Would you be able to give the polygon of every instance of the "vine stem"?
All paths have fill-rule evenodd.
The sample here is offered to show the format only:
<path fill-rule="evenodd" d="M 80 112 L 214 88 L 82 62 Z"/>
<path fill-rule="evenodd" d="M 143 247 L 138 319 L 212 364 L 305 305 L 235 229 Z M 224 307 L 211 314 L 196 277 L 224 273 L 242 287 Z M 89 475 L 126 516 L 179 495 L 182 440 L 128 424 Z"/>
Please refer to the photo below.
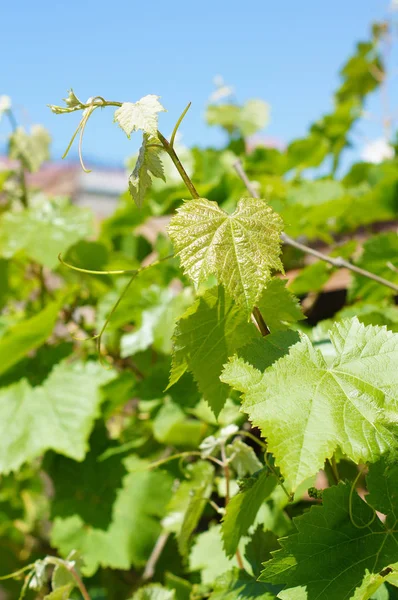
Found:
<path fill-rule="evenodd" d="M 190 178 L 186 172 L 179 158 L 171 144 L 168 141 L 161 133 L 160 131 L 157 131 L 157 135 L 164 149 L 170 157 L 178 171 L 180 175 L 191 195 L 194 199 L 198 199 L 200 196 Z"/>
<path fill-rule="evenodd" d="M 398 285 L 395 284 L 373 273 L 359 267 L 340 257 L 332 257 L 316 250 L 295 240 L 283 232 L 281 235 L 281 239 L 285 244 L 293 247 L 303 252 L 303 253 L 311 255 L 338 268 L 345 268 L 362 276 L 372 280 L 393 290 L 398 294 Z M 240 160 L 238 160 L 233 165 L 238 175 L 245 185 L 246 188 L 253 198 L 259 198 L 259 195 L 248 178 Z"/>

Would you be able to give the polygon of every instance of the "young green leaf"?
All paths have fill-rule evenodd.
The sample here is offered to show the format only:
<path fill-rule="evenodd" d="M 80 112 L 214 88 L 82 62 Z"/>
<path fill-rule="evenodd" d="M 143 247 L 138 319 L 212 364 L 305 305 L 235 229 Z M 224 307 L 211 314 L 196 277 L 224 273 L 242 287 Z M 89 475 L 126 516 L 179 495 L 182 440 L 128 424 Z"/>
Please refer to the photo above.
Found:
<path fill-rule="evenodd" d="M 177 537 L 179 550 L 182 555 L 186 555 L 188 551 L 190 538 L 197 526 L 207 502 L 212 492 L 214 472 L 214 467 L 208 462 L 204 461 L 199 464 L 194 471 L 196 476 L 196 485 L 191 485 L 189 492 L 189 500 L 185 511 L 180 530 Z"/>
<path fill-rule="evenodd" d="M 143 142 L 141 146 L 136 164 L 132 173 L 129 178 L 129 190 L 138 208 L 142 206 L 146 193 L 150 188 L 152 184 L 151 175 L 166 181 L 163 166 L 159 156 L 160 148 L 152 146 L 158 142 L 157 138 L 152 138 L 146 133 L 143 134 Z"/>
<path fill-rule="evenodd" d="M 270 585 L 259 582 L 245 571 L 236 568 L 223 574 L 215 581 L 213 593 L 210 596 L 209 600 L 276 600 L 276 596 Z"/>
<path fill-rule="evenodd" d="M 209 526 L 207 531 L 199 534 L 196 538 L 191 550 L 189 558 L 189 570 L 192 572 L 200 571 L 200 576 L 202 583 L 207 584 L 213 583 L 215 579 L 229 569 L 238 566 L 236 555 L 229 559 L 225 553 L 222 542 L 220 525 Z"/>
<path fill-rule="evenodd" d="M 223 366 L 227 361 L 229 356 L 233 355 L 237 349 L 259 335 L 254 325 L 248 323 L 246 317 L 227 294 L 222 285 L 207 291 L 188 309 L 177 323 L 173 338 L 174 344 L 173 359 L 169 387 L 175 384 L 187 369 L 192 372 L 201 392 L 216 416 L 221 412 L 229 393 L 229 387 L 219 379 Z"/>
<path fill-rule="evenodd" d="M 161 531 L 160 518 L 164 516 L 166 507 L 170 499 L 172 483 L 171 477 L 162 472 L 139 471 L 128 474 L 124 479 L 123 487 L 118 493 L 113 509 L 113 519 L 107 530 L 103 530 L 87 527 L 83 520 L 76 515 L 65 519 L 56 518 L 51 534 L 51 544 L 60 550 L 61 555 L 67 556 L 72 549 L 78 549 L 84 557 L 85 565 L 82 569 L 83 574 L 90 576 L 101 566 L 116 569 L 129 569 L 131 565 L 140 566 L 145 564 Z"/>
<path fill-rule="evenodd" d="M 49 337 L 55 325 L 60 308 L 60 302 L 55 301 L 48 304 L 46 308 L 28 319 L 22 321 L 10 328 L 0 340 L 0 374 L 5 372 L 23 358 L 29 352 L 41 346 Z"/>
<path fill-rule="evenodd" d="M 29 209 L 18 212 L 5 212 L 0 218 L 0 255 L 8 258 L 12 257 L 18 252 L 24 250 L 28 257 L 44 266 L 54 269 L 58 263 L 58 254 L 64 252 L 76 242 L 93 233 L 93 215 L 91 211 L 74 206 L 65 198 L 50 200 L 44 197 L 38 197 Z"/>
<path fill-rule="evenodd" d="M 178 209 L 168 228 L 176 253 L 180 258 L 183 269 L 197 286 L 206 281 L 210 275 L 215 275 L 220 283 L 224 285 L 229 295 L 250 313 L 270 279 L 272 271 L 284 271 L 279 257 L 281 250 L 280 235 L 282 231 L 282 219 L 262 200 L 251 198 L 241 199 L 234 213 L 230 215 L 220 208 L 216 202 L 200 198 L 186 202 Z"/>
<path fill-rule="evenodd" d="M 192 294 L 190 288 L 185 289 L 182 293 L 176 294 L 169 288 L 159 288 L 152 286 L 154 292 L 154 296 L 153 306 L 149 305 L 146 309 L 142 311 L 140 316 L 141 324 L 133 332 L 125 334 L 121 337 L 121 356 L 124 358 L 135 354 L 146 349 L 152 345 L 155 350 L 162 353 L 167 354 L 171 352 L 173 331 L 176 320 L 182 315 L 184 311 L 192 301 Z M 129 314 L 132 316 L 132 309 Z"/>
<path fill-rule="evenodd" d="M 292 324 L 305 318 L 298 300 L 286 287 L 286 280 L 275 278 L 268 282 L 258 302 L 258 306 L 262 314 L 271 333 L 282 330 L 286 330 Z"/>
<path fill-rule="evenodd" d="M 0 390 L 0 419 L 3 429 L 0 439 L 0 472 L 5 473 L 18 469 L 23 463 L 36 457 L 50 449 L 79 461 L 83 460 L 87 449 L 87 441 L 95 419 L 98 415 L 98 409 L 102 399 L 100 386 L 113 377 L 113 373 L 105 370 L 96 362 L 70 364 L 61 363 L 55 367 L 42 386 L 32 388 L 24 378 L 12 386 Z"/>
<path fill-rule="evenodd" d="M 158 112 L 166 111 L 159 101 L 159 96 L 153 95 L 147 95 L 135 103 L 127 102 L 122 104 L 122 106 L 115 111 L 115 120 L 130 138 L 131 133 L 137 130 L 141 130 L 150 135 L 156 137 L 158 126 Z"/>
<path fill-rule="evenodd" d="M 66 105 L 67 106 L 48 105 L 54 114 L 61 114 L 73 112 L 77 110 L 84 110 L 86 104 L 81 101 L 74 93 L 73 88 L 68 91 L 68 97 L 63 99 Z"/>
<path fill-rule="evenodd" d="M 240 439 L 235 439 L 232 444 L 229 444 L 226 448 L 226 453 L 230 460 L 231 465 L 236 472 L 239 479 L 243 478 L 244 476 L 251 475 L 262 468 L 263 464 L 258 459 L 253 449 Z"/>
<path fill-rule="evenodd" d="M 278 482 L 276 477 L 270 474 L 267 469 L 263 469 L 244 481 L 243 489 L 235 496 L 231 499 L 226 508 L 226 513 L 222 525 L 222 533 L 224 546 L 227 556 L 232 556 L 236 551 L 241 537 L 246 534 L 248 530 L 254 521 L 259 509 L 261 505 L 269 496 L 275 488 Z"/>
<path fill-rule="evenodd" d="M 9 151 L 10 157 L 21 161 L 25 169 L 31 172 L 38 171 L 43 162 L 50 159 L 49 148 L 51 140 L 50 136 L 47 130 L 40 125 L 32 125 L 30 135 L 25 131 L 23 127 L 18 127 L 10 138 L 10 146 Z"/>
<path fill-rule="evenodd" d="M 44 600 L 69 600 L 73 587 L 73 585 L 69 584 L 59 587 L 48 594 L 48 595 L 44 596 Z"/>
<path fill-rule="evenodd" d="M 359 267 L 372 272 L 394 283 L 398 284 L 398 235 L 394 232 L 376 235 L 364 243 L 364 251 L 357 263 Z M 354 274 L 353 284 L 350 293 L 351 298 L 359 298 L 369 301 L 376 301 L 381 300 L 387 296 L 395 295 L 394 291 L 360 275 Z"/>
<path fill-rule="evenodd" d="M 195 463 L 187 465 L 186 471 L 187 479 L 180 482 L 177 488 L 174 492 L 167 509 L 167 513 L 162 523 L 164 528 L 175 533 L 179 536 L 180 547 L 186 543 L 197 524 L 194 517 L 194 513 L 200 517 L 204 507 L 200 507 L 198 502 L 201 496 L 205 499 L 213 479 L 214 470 L 211 464 L 206 461 L 199 461 Z M 200 494 L 195 494 L 198 489 Z M 188 511 L 190 514 L 187 518 Z M 196 511 L 192 510 L 196 507 Z"/>
<path fill-rule="evenodd" d="M 254 577 L 258 578 L 261 572 L 263 563 L 272 558 L 271 552 L 280 548 L 276 535 L 270 531 L 264 531 L 263 525 L 258 525 L 249 542 L 245 547 L 245 553 L 244 555 L 246 559 L 250 564 Z"/>
<path fill-rule="evenodd" d="M 386 470 L 384 461 L 371 467 L 368 483 L 369 488 L 373 496 L 373 507 L 377 510 L 388 508 L 387 522 L 383 523 L 374 513 L 371 507 L 367 504 L 355 493 L 350 506 L 350 485 L 341 483 L 337 486 L 324 490 L 322 506 L 311 507 L 310 511 L 293 520 L 298 532 L 280 540 L 282 548 L 274 553 L 274 558 L 265 564 L 260 579 L 265 582 L 286 584 L 287 588 L 306 586 L 308 600 L 347 600 L 354 597 L 358 600 L 370 597 L 369 595 L 353 596 L 355 588 L 360 587 L 364 578 L 370 573 L 376 575 L 397 561 L 398 536 L 396 529 L 397 521 L 395 516 L 397 508 L 398 487 L 397 466 Z M 377 486 L 382 481 L 384 487 L 380 490 Z M 380 577 L 380 585 L 384 582 Z"/>
<path fill-rule="evenodd" d="M 263 373 L 245 362 L 242 358 L 234 358 L 224 369 L 221 379 L 243 393 L 243 408 L 248 414 L 254 425 L 258 426 L 267 439 L 269 448 L 289 485 L 294 489 L 307 478 L 315 474 L 323 465 L 326 458 L 330 458 L 339 446 L 349 458 L 355 461 L 375 461 L 384 452 L 396 446 L 394 431 L 396 420 L 396 399 L 398 388 L 398 335 L 387 331 L 384 327 L 364 326 L 355 318 L 334 325 L 330 335 L 336 354 L 333 364 L 329 367 L 319 350 L 314 348 L 307 337 L 291 348 L 289 355 L 282 358 Z"/>
<path fill-rule="evenodd" d="M 82 463 L 58 454 L 51 455 L 44 464 L 44 469 L 51 478 L 54 490 L 51 508 L 51 518 L 60 517 L 64 518 L 75 515 L 79 515 L 87 525 L 101 529 L 106 529 L 111 519 L 113 505 L 117 495 L 118 489 L 122 487 L 122 479 L 127 472 L 118 454 L 99 462 L 99 458 L 105 451 L 118 446 L 108 439 L 104 425 L 98 424 L 90 437 L 90 449 Z M 77 488 L 80 494 L 75 493 Z"/>
<path fill-rule="evenodd" d="M 175 594 L 174 590 L 170 590 L 165 588 L 158 584 L 150 584 L 150 585 L 140 588 L 133 596 L 130 600 L 175 600 Z"/>

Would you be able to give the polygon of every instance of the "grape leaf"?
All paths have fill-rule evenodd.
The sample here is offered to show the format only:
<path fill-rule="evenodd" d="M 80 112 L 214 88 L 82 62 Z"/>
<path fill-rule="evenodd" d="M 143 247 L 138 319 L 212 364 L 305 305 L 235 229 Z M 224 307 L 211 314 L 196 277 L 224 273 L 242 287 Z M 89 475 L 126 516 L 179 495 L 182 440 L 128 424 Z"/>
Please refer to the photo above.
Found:
<path fill-rule="evenodd" d="M 135 331 L 123 335 L 121 339 L 121 356 L 124 358 L 135 354 L 153 345 L 154 349 L 165 354 L 170 353 L 172 348 L 172 336 L 175 323 L 187 307 L 192 301 L 191 289 L 187 288 L 177 295 L 169 288 L 160 288 L 154 300 L 153 305 L 143 310 L 140 316 L 141 324 Z M 152 286 L 154 290 L 156 286 Z"/>
<path fill-rule="evenodd" d="M 186 555 L 188 551 L 188 546 L 190 538 L 197 526 L 207 502 L 212 492 L 213 487 L 214 467 L 207 461 L 199 462 L 194 471 L 196 478 L 196 483 L 192 483 L 190 486 L 188 503 L 182 521 L 180 530 L 177 537 L 179 550 L 182 555 Z"/>
<path fill-rule="evenodd" d="M 43 162 L 50 159 L 49 149 L 49 145 L 51 141 L 50 135 L 46 129 L 40 125 L 32 125 L 30 134 L 27 133 L 23 127 L 18 127 L 10 138 L 9 153 L 10 157 L 21 161 L 25 169 L 31 172 L 38 171 Z"/>
<path fill-rule="evenodd" d="M 187 465 L 186 470 L 187 479 L 180 482 L 171 499 L 167 507 L 167 513 L 162 522 L 163 526 L 167 531 L 171 531 L 181 535 L 183 525 L 187 523 L 186 515 L 193 496 L 195 491 L 199 489 L 202 493 L 206 492 L 212 481 L 214 473 L 212 466 L 206 461 L 199 461 L 196 463 Z M 186 536 L 187 540 L 196 526 L 196 522 L 192 529 Z M 201 511 L 198 511 L 200 518 Z M 192 506 L 190 510 L 192 513 Z"/>
<path fill-rule="evenodd" d="M 298 332 L 291 330 L 282 330 L 270 334 L 265 337 L 255 339 L 244 346 L 238 349 L 237 353 L 238 357 L 242 359 L 259 370 L 263 371 L 289 352 L 289 348 L 301 340 Z M 221 374 L 221 379 L 224 377 Z"/>
<path fill-rule="evenodd" d="M 91 234 L 93 217 L 91 211 L 71 205 L 66 198 L 58 198 L 52 201 L 40 197 L 30 208 L 20 212 L 7 212 L 2 215 L 0 223 L 0 255 L 9 259 L 20 251 L 24 249 L 29 258 L 49 268 L 55 268 L 58 263 L 58 254 L 64 252 L 77 241 Z"/>
<path fill-rule="evenodd" d="M 44 595 L 44 600 L 69 600 L 71 592 L 74 586 L 71 584 L 66 584 L 65 586 L 59 587 L 45 596 Z"/>
<path fill-rule="evenodd" d="M 87 440 L 95 419 L 99 413 L 98 409 L 102 399 L 100 386 L 113 377 L 112 372 L 106 371 L 95 362 L 69 364 L 61 363 L 56 366 L 42 386 L 32 388 L 24 378 L 10 387 L 0 389 L 0 420 L 2 427 L 0 438 L 0 472 L 5 473 L 18 469 L 25 461 L 31 460 L 50 449 L 79 461 L 83 460 L 87 449 Z"/>
<path fill-rule="evenodd" d="M 282 220 L 264 201 L 252 198 L 241 199 L 234 213 L 230 215 L 220 208 L 216 202 L 200 198 L 186 202 L 178 209 L 169 226 L 168 231 L 185 273 L 192 279 L 196 286 L 206 281 L 210 275 L 215 275 L 220 283 L 224 285 L 229 295 L 250 313 L 270 278 L 273 270 L 284 271 L 279 257 L 281 249 L 280 235 L 282 230 Z"/>
<path fill-rule="evenodd" d="M 245 535 L 254 521 L 259 509 L 261 505 L 269 496 L 275 488 L 278 482 L 276 477 L 270 474 L 267 469 L 263 469 L 244 481 L 242 490 L 230 500 L 226 508 L 226 513 L 223 520 L 222 527 L 222 535 L 225 549 L 227 556 L 233 556 L 236 551 L 241 537 Z"/>
<path fill-rule="evenodd" d="M 204 532 L 199 534 L 196 538 L 191 550 L 189 558 L 189 570 L 192 572 L 200 571 L 201 582 L 205 584 L 212 583 L 219 576 L 227 570 L 235 566 L 238 566 L 236 556 L 229 559 L 226 555 L 222 545 L 220 525 L 214 525 Z"/>
<path fill-rule="evenodd" d="M 258 525 L 247 545 L 245 547 L 245 553 L 244 555 L 246 559 L 250 564 L 253 574 L 256 578 L 260 575 L 262 568 L 262 563 L 263 563 L 272 558 L 271 552 L 280 548 L 276 535 L 271 531 L 264 531 L 263 526 L 262 525 Z"/>
<path fill-rule="evenodd" d="M 147 95 L 135 103 L 127 102 L 122 104 L 122 106 L 115 111 L 114 119 L 130 138 L 131 133 L 137 130 L 142 130 L 146 133 L 157 138 L 158 121 L 158 117 L 157 113 L 165 111 L 164 107 L 159 103 L 159 96 L 153 95 Z"/>
<path fill-rule="evenodd" d="M 106 531 L 86 526 L 83 520 L 76 515 L 65 519 L 55 518 L 51 536 L 51 543 L 65 556 L 73 549 L 79 550 L 84 557 L 85 565 L 81 571 L 87 576 L 93 575 L 100 566 L 128 570 L 132 565 L 141 566 L 145 564 L 161 531 L 159 519 L 164 516 L 166 506 L 170 499 L 171 493 L 172 479 L 163 472 L 137 471 L 127 475 L 124 479 L 122 489 L 118 491 L 117 498 L 113 508 L 113 516 L 111 524 Z"/>
<path fill-rule="evenodd" d="M 250 136 L 262 129 L 268 124 L 270 111 L 269 106 L 267 103 L 260 99 L 249 99 L 243 106 L 240 113 L 239 123 L 239 127 L 244 137 L 245 136 Z"/>
<path fill-rule="evenodd" d="M 45 470 L 50 475 L 54 488 L 54 494 L 51 505 L 51 518 L 60 517 L 65 518 L 77 514 L 87 525 L 101 529 L 106 529 L 111 519 L 113 505 L 116 498 L 117 491 L 122 485 L 122 480 L 127 471 L 117 455 L 107 457 L 105 461 L 98 461 L 99 457 L 106 451 L 117 446 L 109 440 L 105 430 L 105 426 L 99 423 L 95 428 L 90 438 L 90 449 L 83 462 L 77 462 L 69 458 L 55 454 L 48 457 L 44 465 Z"/>
<path fill-rule="evenodd" d="M 396 368 L 398 357 L 398 335 L 390 332 L 383 327 L 361 325 L 356 317 L 336 324 L 329 333 L 337 356 L 329 367 L 320 351 L 314 348 L 306 336 L 297 344 L 292 347 L 289 354 L 278 361 L 263 373 L 249 365 L 241 358 L 233 358 L 225 368 L 221 379 L 243 393 L 243 408 L 248 414 L 253 424 L 259 427 L 268 441 L 268 446 L 289 485 L 294 489 L 307 478 L 315 474 L 323 465 L 326 458 L 330 458 L 338 446 L 353 461 L 375 461 L 385 451 L 396 446 L 396 439 L 393 432 L 396 421 L 396 400 L 398 385 L 398 372 Z"/>
<path fill-rule="evenodd" d="M 398 586 L 398 562 L 394 565 L 391 565 L 386 569 L 375 575 L 366 570 L 366 574 L 360 587 L 356 588 L 355 593 L 351 598 L 354 600 L 390 600 L 389 592 L 384 583 L 388 582 L 395 586 Z M 383 573 L 387 573 L 384 577 Z"/>
<path fill-rule="evenodd" d="M 389 467 L 383 461 L 371 466 L 368 481 L 368 488 L 372 497 L 373 507 L 377 510 L 388 509 L 386 524 L 376 516 L 373 520 L 374 512 L 356 493 L 353 495 L 351 520 L 349 508 L 351 486 L 343 483 L 323 491 L 323 505 L 314 507 L 299 517 L 293 519 L 297 532 L 279 540 L 282 548 L 274 553 L 273 559 L 265 564 L 260 579 L 272 583 L 285 583 L 287 588 L 306 585 L 308 600 L 347 600 L 353 596 L 355 588 L 360 587 L 364 578 L 370 573 L 376 575 L 396 562 L 398 541 L 396 512 L 398 493 L 398 466 Z M 361 600 L 370 596 L 360 596 Z M 382 488 L 377 487 L 381 482 Z"/>
<path fill-rule="evenodd" d="M 130 600 L 175 600 L 175 594 L 174 590 L 170 590 L 165 588 L 158 584 L 151 584 L 141 588 L 134 594 Z"/>
<path fill-rule="evenodd" d="M 230 459 L 230 463 L 236 472 L 239 479 L 247 475 L 251 475 L 262 468 L 263 466 L 257 457 L 253 449 L 241 440 L 237 438 L 226 447 L 226 454 Z"/>
<path fill-rule="evenodd" d="M 391 232 L 372 237 L 365 242 L 363 254 L 357 262 L 357 266 L 376 274 L 398 285 L 398 234 Z M 352 287 L 350 291 L 350 297 L 355 299 L 359 297 L 367 301 L 376 301 L 395 294 L 394 290 L 388 288 L 358 274 L 354 274 Z"/>
<path fill-rule="evenodd" d="M 70 570 L 61 562 L 56 564 L 51 576 L 51 584 L 53 589 L 55 590 L 60 587 L 68 585 L 76 586 L 76 581 Z M 73 566 L 74 570 L 80 575 L 81 567 L 83 566 L 84 562 L 78 552 L 73 551 L 66 557 L 69 565 Z"/>
<path fill-rule="evenodd" d="M 213 592 L 208 600 L 276 600 L 275 592 L 272 591 L 272 586 L 257 581 L 245 571 L 235 568 L 225 573 L 216 579 Z"/>
<path fill-rule="evenodd" d="M 230 133 L 239 132 L 244 136 L 249 136 L 264 128 L 269 120 L 269 106 L 263 101 L 259 99 L 251 99 L 242 106 L 234 104 L 210 104 L 207 108 L 206 115 L 206 119 L 209 125 L 218 125 L 224 128 Z"/>
<path fill-rule="evenodd" d="M 24 320 L 7 330 L 5 336 L 0 339 L 0 374 L 2 374 L 19 361 L 29 352 L 37 348 L 43 344 L 50 335 L 55 325 L 60 307 L 60 302 L 52 302 L 43 310 L 39 312 L 29 319 Z"/>
<path fill-rule="evenodd" d="M 160 148 L 153 146 L 153 144 L 159 143 L 157 138 L 152 138 L 146 133 L 144 133 L 142 146 L 141 146 L 136 164 L 132 173 L 129 178 L 129 190 L 136 204 L 139 208 L 142 206 L 146 193 L 150 188 L 152 184 L 151 175 L 166 181 L 162 163 L 159 157 Z"/>
<path fill-rule="evenodd" d="M 199 420 L 187 417 L 186 414 L 178 404 L 167 401 L 162 406 L 153 421 L 153 434 L 155 439 L 164 444 L 172 446 L 196 449 L 203 438 L 206 428 Z"/>
<path fill-rule="evenodd" d="M 246 318 L 232 300 L 225 292 L 223 287 L 219 286 L 206 291 L 184 314 L 177 323 L 173 339 L 174 345 L 172 366 L 169 387 L 175 384 L 187 369 L 191 371 L 201 392 L 216 416 L 219 414 L 229 394 L 229 387 L 219 379 L 223 366 L 231 355 L 241 346 L 259 335 L 254 325 L 248 323 Z"/>
<path fill-rule="evenodd" d="M 258 302 L 258 306 L 270 331 L 273 332 L 287 329 L 290 325 L 306 318 L 302 311 L 298 300 L 286 288 L 286 281 L 279 278 L 275 278 L 268 282 Z"/>

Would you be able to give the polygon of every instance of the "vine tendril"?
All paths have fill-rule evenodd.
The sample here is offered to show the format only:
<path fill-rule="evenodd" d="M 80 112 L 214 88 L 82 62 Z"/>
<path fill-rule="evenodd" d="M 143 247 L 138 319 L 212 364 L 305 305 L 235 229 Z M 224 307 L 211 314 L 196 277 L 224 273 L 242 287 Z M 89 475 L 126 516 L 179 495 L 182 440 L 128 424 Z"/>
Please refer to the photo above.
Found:
<path fill-rule="evenodd" d="M 365 524 L 360 525 L 355 522 L 354 516 L 352 508 L 353 496 L 355 489 L 357 483 L 362 473 L 360 470 L 358 474 L 351 486 L 349 498 L 349 514 L 350 520 L 354 527 L 358 529 L 364 529 L 368 527 L 372 524 L 376 517 L 376 511 L 373 509 L 373 515 L 369 522 Z"/>

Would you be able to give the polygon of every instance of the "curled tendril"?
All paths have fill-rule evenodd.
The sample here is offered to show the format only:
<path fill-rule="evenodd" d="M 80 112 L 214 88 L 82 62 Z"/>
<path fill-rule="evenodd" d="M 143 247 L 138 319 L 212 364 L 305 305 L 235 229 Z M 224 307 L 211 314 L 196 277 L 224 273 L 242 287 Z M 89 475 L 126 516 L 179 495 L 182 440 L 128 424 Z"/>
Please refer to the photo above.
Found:
<path fill-rule="evenodd" d="M 64 266 L 72 270 L 86 274 L 99 275 L 121 275 L 134 274 L 155 265 L 161 261 L 156 261 L 147 266 L 140 269 L 122 270 L 93 270 L 82 268 L 76 266 L 66 262 L 62 257 L 62 252 L 58 256 L 59 262 Z M 170 256 L 166 258 L 171 258 Z"/>
<path fill-rule="evenodd" d="M 373 515 L 369 522 L 365 524 L 360 525 L 357 523 L 355 521 L 352 508 L 353 496 L 357 483 L 362 473 L 360 470 L 358 474 L 351 486 L 349 498 L 349 514 L 350 520 L 354 527 L 358 529 L 364 529 L 368 527 L 372 524 L 376 517 L 376 512 L 373 508 Z"/>
<path fill-rule="evenodd" d="M 170 145 L 173 149 L 174 143 L 177 132 L 180 125 L 188 111 L 191 105 L 190 101 L 179 118 L 173 130 L 170 140 Z"/>
<path fill-rule="evenodd" d="M 112 365 L 108 364 L 104 364 L 103 356 L 101 351 L 102 339 L 104 333 L 113 315 L 121 302 L 127 293 L 132 283 L 138 275 L 152 267 L 156 266 L 162 262 L 173 257 L 173 255 L 170 255 L 155 261 L 146 266 L 131 270 L 110 270 L 100 271 L 81 268 L 64 261 L 60 252 L 58 256 L 59 262 L 64 266 L 72 270 L 86 274 L 97 275 L 122 275 L 131 274 L 131 277 L 122 291 L 119 297 L 113 306 L 104 323 L 99 333 L 84 338 L 80 338 L 77 336 L 71 336 L 75 339 L 79 341 L 96 340 L 97 349 L 101 365 L 107 368 L 111 368 Z"/>
<path fill-rule="evenodd" d="M 92 98 L 88 104 L 82 105 L 83 110 L 83 114 L 82 118 L 69 143 L 62 157 L 63 159 L 67 156 L 74 141 L 80 131 L 78 151 L 80 163 L 84 172 L 89 173 L 91 171 L 85 167 L 82 154 L 82 147 L 83 139 L 85 128 L 90 117 L 96 108 L 102 107 L 106 105 L 106 102 L 104 98 L 100 96 L 95 96 L 97 97 Z"/>

